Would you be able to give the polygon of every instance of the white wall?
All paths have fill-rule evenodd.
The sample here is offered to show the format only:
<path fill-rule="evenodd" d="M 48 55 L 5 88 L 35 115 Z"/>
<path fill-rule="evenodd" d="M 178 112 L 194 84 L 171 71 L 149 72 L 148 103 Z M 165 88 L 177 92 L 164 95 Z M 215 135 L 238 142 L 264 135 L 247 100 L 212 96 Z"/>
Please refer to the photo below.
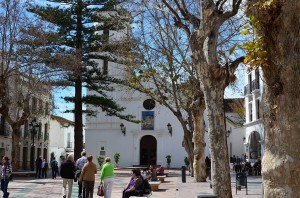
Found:
<path fill-rule="evenodd" d="M 60 158 L 61 155 L 65 155 L 66 154 L 67 142 L 67 134 L 70 133 L 71 133 L 71 140 L 69 141 L 73 142 L 72 147 L 73 150 L 74 148 L 74 127 L 71 125 L 67 127 L 63 127 L 57 120 L 51 118 L 50 123 L 49 142 L 48 150 L 49 154 L 48 153 L 49 159 L 48 159 L 49 161 L 52 152 L 54 152 L 54 155 L 59 164 L 61 163 Z"/>

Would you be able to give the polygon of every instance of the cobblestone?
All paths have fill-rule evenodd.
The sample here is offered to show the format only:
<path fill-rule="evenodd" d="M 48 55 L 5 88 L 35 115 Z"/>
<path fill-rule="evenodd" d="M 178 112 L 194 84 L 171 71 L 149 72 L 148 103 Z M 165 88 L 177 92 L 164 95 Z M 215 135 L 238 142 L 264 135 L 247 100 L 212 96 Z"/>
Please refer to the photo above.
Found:
<path fill-rule="evenodd" d="M 165 182 L 160 184 L 158 191 L 152 192 L 151 198 L 197 198 L 198 195 L 213 195 L 212 190 L 210 187 L 210 182 L 196 183 L 192 177 L 188 173 L 186 179 L 186 183 L 181 183 L 181 170 L 169 170 L 169 176 L 165 178 Z M 48 178 L 44 179 L 38 179 L 27 177 L 17 177 L 9 183 L 10 198 L 57 198 L 62 197 L 62 180 L 59 176 L 57 179 Z M 231 182 L 233 198 L 240 198 L 244 197 L 251 198 L 262 198 L 261 177 L 257 176 L 252 176 L 248 177 L 248 196 L 244 188 L 236 194 L 235 183 L 235 174 L 231 174 Z M 123 190 L 129 180 L 130 174 L 130 169 L 120 169 L 115 171 L 116 176 L 112 194 L 112 198 L 121 198 Z M 72 197 L 77 198 L 78 196 L 78 187 L 77 183 L 74 183 Z M 94 193 L 94 197 L 98 197 L 96 194 L 96 190 L 99 184 L 99 173 L 96 176 L 96 181 Z"/>

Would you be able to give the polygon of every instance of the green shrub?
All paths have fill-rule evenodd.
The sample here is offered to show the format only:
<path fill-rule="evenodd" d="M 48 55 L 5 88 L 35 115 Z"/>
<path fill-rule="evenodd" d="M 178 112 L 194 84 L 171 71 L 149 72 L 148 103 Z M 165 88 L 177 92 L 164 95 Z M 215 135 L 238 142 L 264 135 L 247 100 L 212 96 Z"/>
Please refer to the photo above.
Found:
<path fill-rule="evenodd" d="M 188 167 L 190 163 L 188 157 L 185 157 L 184 160 L 186 166 Z"/>
<path fill-rule="evenodd" d="M 100 169 L 103 163 L 105 158 L 101 156 L 98 156 L 97 159 L 98 163 L 100 167 Z"/>
<path fill-rule="evenodd" d="M 171 155 L 167 155 L 166 157 L 167 161 L 167 167 L 170 168 L 171 160 Z"/>
<path fill-rule="evenodd" d="M 120 156 L 120 154 L 119 153 L 115 153 L 114 155 L 114 159 L 116 163 L 117 164 L 118 164 Z"/>

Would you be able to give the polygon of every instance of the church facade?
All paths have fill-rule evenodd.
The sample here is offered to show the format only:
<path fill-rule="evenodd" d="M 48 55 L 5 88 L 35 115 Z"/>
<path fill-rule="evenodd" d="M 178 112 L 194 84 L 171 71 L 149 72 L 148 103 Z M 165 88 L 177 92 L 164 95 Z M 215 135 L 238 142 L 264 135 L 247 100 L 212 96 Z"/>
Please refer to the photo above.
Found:
<path fill-rule="evenodd" d="M 166 166 L 166 156 L 171 155 L 171 167 L 179 167 L 184 166 L 184 159 L 187 155 L 182 143 L 183 139 L 183 131 L 181 126 L 177 119 L 170 110 L 151 99 L 147 96 L 136 91 L 130 90 L 124 87 L 118 86 L 112 96 L 121 106 L 126 107 L 124 114 L 133 115 L 142 122 L 137 124 L 123 120 L 116 117 L 107 116 L 99 109 L 96 117 L 87 117 L 86 120 L 85 130 L 86 134 L 85 145 L 86 153 L 94 156 L 94 158 L 107 156 L 111 157 L 113 162 L 113 157 L 115 153 L 120 153 L 119 167 L 142 166 L 142 165 L 159 164 Z M 87 94 L 92 94 L 88 92 Z"/>

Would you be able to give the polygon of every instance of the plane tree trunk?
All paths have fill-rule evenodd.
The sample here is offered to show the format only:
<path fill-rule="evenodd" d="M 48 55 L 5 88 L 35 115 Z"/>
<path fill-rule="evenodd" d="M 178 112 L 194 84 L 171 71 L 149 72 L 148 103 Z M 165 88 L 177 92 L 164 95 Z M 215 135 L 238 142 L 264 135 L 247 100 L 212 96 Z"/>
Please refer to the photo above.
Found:
<path fill-rule="evenodd" d="M 20 129 L 21 125 L 15 124 L 13 124 L 12 127 L 12 159 L 11 161 L 13 170 L 17 170 L 20 169 L 20 147 L 19 143 L 21 142 L 21 138 Z"/>
<path fill-rule="evenodd" d="M 255 16 L 255 21 L 258 21 L 260 25 L 256 27 L 256 32 L 258 37 L 262 38 L 262 45 L 267 53 L 265 61 L 266 67 L 262 67 L 264 75 L 265 81 L 263 101 L 263 120 L 265 128 L 265 150 L 262 162 L 262 170 L 264 189 L 264 197 L 280 198 L 283 197 L 299 197 L 300 191 L 300 151 L 299 147 L 300 135 L 300 127 L 299 123 L 300 111 L 300 88 L 299 84 L 300 78 L 300 60 L 299 56 L 300 52 L 300 2 L 296 0 L 288 1 L 271 1 L 269 7 L 261 3 L 257 4 L 257 0 L 249 4 L 248 12 Z"/>
<path fill-rule="evenodd" d="M 206 180 L 206 175 L 205 154 L 205 125 L 203 116 L 205 108 L 205 107 L 204 100 L 201 105 L 200 102 L 195 103 L 194 106 L 196 108 L 193 108 L 194 132 L 193 138 L 194 142 L 194 166 L 193 164 L 195 180 L 198 182 L 205 182 Z"/>

